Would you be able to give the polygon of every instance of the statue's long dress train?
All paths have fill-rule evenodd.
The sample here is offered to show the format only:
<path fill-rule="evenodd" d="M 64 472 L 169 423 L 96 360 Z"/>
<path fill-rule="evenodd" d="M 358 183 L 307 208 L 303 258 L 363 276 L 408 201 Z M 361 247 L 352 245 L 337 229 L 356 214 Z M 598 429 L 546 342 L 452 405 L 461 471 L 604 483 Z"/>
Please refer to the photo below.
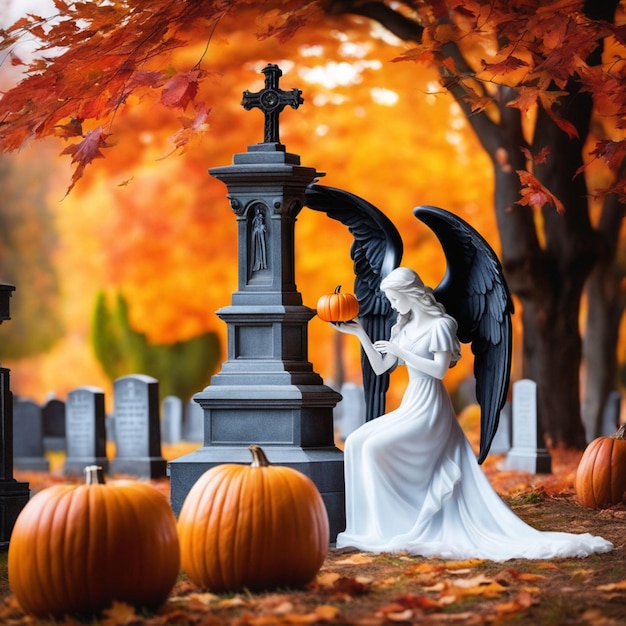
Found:
<path fill-rule="evenodd" d="M 610 551 L 614 545 L 599 536 L 559 532 L 540 532 L 519 519 L 496 493 L 478 464 L 473 450 L 459 424 L 448 394 L 441 380 L 426 375 L 409 367 L 409 382 L 400 406 L 395 410 L 364 424 L 347 438 L 345 448 L 346 505 L 347 529 L 337 537 L 337 547 L 351 547 L 370 552 L 399 552 L 450 559 L 484 558 L 499 561 L 515 558 L 544 559 L 559 557 L 583 557 L 593 553 Z M 422 336 L 410 343 L 401 331 L 397 340 L 402 346 L 424 356 L 434 351 L 451 349 L 455 342 L 454 327 L 444 318 L 440 318 Z"/>

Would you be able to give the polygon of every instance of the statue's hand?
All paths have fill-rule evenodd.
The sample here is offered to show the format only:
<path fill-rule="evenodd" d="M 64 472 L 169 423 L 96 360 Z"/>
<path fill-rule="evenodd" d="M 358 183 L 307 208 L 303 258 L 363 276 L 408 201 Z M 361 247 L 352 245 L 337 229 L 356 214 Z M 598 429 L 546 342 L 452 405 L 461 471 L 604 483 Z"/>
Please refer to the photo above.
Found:
<path fill-rule="evenodd" d="M 396 355 L 396 344 L 386 340 L 379 340 L 374 343 L 375 349 L 382 354 L 390 353 Z"/>
<path fill-rule="evenodd" d="M 359 322 L 355 320 L 344 322 L 330 322 L 330 325 L 339 331 L 348 334 L 358 335 L 362 327 Z"/>

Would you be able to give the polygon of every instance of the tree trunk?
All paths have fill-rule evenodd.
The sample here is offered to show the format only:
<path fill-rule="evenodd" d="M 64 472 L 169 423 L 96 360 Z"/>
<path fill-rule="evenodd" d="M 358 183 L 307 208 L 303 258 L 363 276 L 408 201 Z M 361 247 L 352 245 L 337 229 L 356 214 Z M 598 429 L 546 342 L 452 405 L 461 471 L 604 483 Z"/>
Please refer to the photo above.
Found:
<path fill-rule="evenodd" d="M 537 156 L 544 147 L 551 151 L 546 163 L 535 165 L 534 174 L 566 207 L 562 216 L 550 205 L 535 215 L 533 208 L 519 205 L 521 185 L 516 170 L 526 170 L 528 165 L 521 151 L 528 143 L 523 136 L 520 112 L 506 105 L 510 90 L 501 86 L 498 92 L 499 120 L 474 111 L 466 100 L 467 93 L 458 80 L 458 76 L 471 76 L 473 71 L 457 45 L 450 41 L 439 51 L 444 59 L 447 55 L 454 62 L 456 73 L 442 63 L 440 70 L 445 86 L 456 99 L 493 163 L 495 175 L 495 207 L 501 241 L 501 260 L 511 292 L 520 300 L 524 332 L 523 349 L 523 375 L 537 381 L 539 415 L 547 439 L 554 444 L 584 448 L 586 438 L 581 419 L 579 379 L 582 349 L 579 326 L 580 302 L 585 283 L 598 258 L 602 243 L 590 224 L 586 183 L 579 170 L 582 166 L 582 151 L 589 129 L 592 111 L 591 95 L 580 91 L 574 77 L 566 89 L 570 95 L 558 101 L 567 119 L 576 129 L 579 136 L 571 138 L 561 131 L 543 109 L 539 108 L 530 153 Z M 423 26 L 381 2 L 356 2 L 352 0 L 335 0 L 330 6 L 337 12 L 353 12 L 379 21 L 402 39 L 421 42 Z M 618 0 L 585 0 L 583 10 L 590 18 L 613 22 Z M 600 40 L 598 46 L 585 61 L 590 65 L 600 64 L 603 47 Z M 605 311 L 597 312 L 599 325 L 606 324 Z M 604 351 L 607 346 L 596 340 L 594 347 Z M 614 353 L 615 342 L 608 352 Z M 605 300 L 598 298 L 598 307 Z"/>
<path fill-rule="evenodd" d="M 538 415 L 548 443 L 579 447 L 584 447 L 586 440 L 580 416 L 579 371 L 582 351 L 579 327 L 579 305 L 585 281 L 594 264 L 595 240 L 588 218 L 585 182 L 582 176 L 573 181 L 575 171 L 581 164 L 581 151 L 576 140 L 572 140 L 556 127 L 545 113 L 539 112 L 532 151 L 535 155 L 546 145 L 551 145 L 552 153 L 545 165 L 535 167 L 535 174 L 566 206 L 566 215 L 558 215 L 553 207 L 544 208 L 541 221 L 537 221 L 532 208 L 515 204 L 519 198 L 520 183 L 515 171 L 526 167 L 519 148 L 522 144 L 520 115 L 506 108 L 506 100 L 503 96 L 498 149 L 484 141 L 490 153 L 501 156 L 494 159 L 496 174 L 495 202 L 502 247 L 502 262 L 511 291 L 519 298 L 524 331 L 523 348 L 523 376 L 534 380 L 538 386 Z M 586 137 L 584 114 L 581 123 L 581 137 Z M 508 155 L 504 168 L 502 159 L 503 149 Z"/>
<path fill-rule="evenodd" d="M 602 264 L 595 269 L 587 284 L 586 292 L 588 304 L 584 343 L 585 390 L 582 414 L 587 443 L 601 435 L 602 417 L 608 396 L 618 385 L 618 365 L 615 347 L 618 343 L 620 322 L 624 307 L 625 301 L 621 283 L 622 277 L 615 271 L 614 266 Z"/>
<path fill-rule="evenodd" d="M 601 422 L 604 409 L 609 393 L 618 386 L 618 367 L 616 347 L 618 345 L 620 320 L 626 305 L 626 296 L 623 285 L 623 279 L 626 274 L 623 255 L 618 254 L 621 226 L 625 211 L 624 205 L 614 193 L 605 198 L 597 230 L 600 237 L 599 248 L 600 261 L 588 281 L 586 290 L 587 300 L 587 315 L 584 339 L 584 356 L 586 380 L 582 415 L 588 442 L 601 435 Z M 621 166 L 620 177 L 626 173 L 626 161 Z"/>

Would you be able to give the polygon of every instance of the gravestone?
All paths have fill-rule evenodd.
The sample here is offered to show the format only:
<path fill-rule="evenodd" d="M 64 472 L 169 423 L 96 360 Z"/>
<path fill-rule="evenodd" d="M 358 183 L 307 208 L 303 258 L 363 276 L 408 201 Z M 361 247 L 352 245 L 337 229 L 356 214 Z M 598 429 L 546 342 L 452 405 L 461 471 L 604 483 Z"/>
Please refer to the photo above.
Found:
<path fill-rule="evenodd" d="M 224 463 L 251 464 L 249 445 L 253 443 L 263 447 L 271 463 L 297 469 L 312 479 L 320 492 L 329 516 L 331 543 L 345 526 L 343 453 L 334 446 L 333 408 L 342 397 L 326 385 L 308 360 L 308 322 L 317 312 L 303 304 L 295 282 L 295 224 L 297 216 L 303 207 L 306 187 L 322 175 L 313 168 L 302 166 L 298 155 L 288 153 L 279 141 L 278 114 L 287 106 L 297 108 L 302 101 L 299 90 L 283 91 L 277 86 L 281 71 L 275 64 L 264 68 L 265 88 L 256 93 L 244 92 L 242 104 L 245 109 L 260 107 L 265 118 L 263 143 L 248 146 L 248 152 L 234 155 L 233 165 L 213 168 L 208 172 L 226 185 L 230 207 L 236 216 L 238 231 L 238 290 L 233 293 L 231 305 L 219 309 L 216 314 L 227 324 L 228 359 L 206 388 L 193 397 L 204 411 L 204 445 L 194 452 L 169 463 L 172 509 L 178 513 L 187 494 L 200 475 L 213 466 Z"/>
<path fill-rule="evenodd" d="M 49 472 L 49 461 L 45 456 L 43 437 L 43 428 L 41 407 L 32 400 L 24 399 L 15 399 L 13 408 L 14 420 L 13 439 L 14 467 L 21 470 L 40 471 Z"/>
<path fill-rule="evenodd" d="M 11 534 L 16 520 L 19 514 L 30 498 L 29 482 L 16 481 L 13 474 L 14 464 L 13 433 L 13 397 L 10 387 L 10 369 L 0 366 L 0 550 L 8 550 Z M 16 286 L 0 283 L 0 323 L 10 319 L 10 301 Z"/>
<path fill-rule="evenodd" d="M 613 390 L 608 396 L 603 410 L 602 417 L 600 436 L 612 436 L 617 430 L 619 428 L 621 411 L 621 395 L 619 391 Z"/>
<path fill-rule="evenodd" d="M 498 426 L 490 447 L 490 454 L 503 454 L 508 453 L 511 448 L 512 442 L 512 407 L 510 402 L 507 402 L 504 406 L 500 413 Z"/>
<path fill-rule="evenodd" d="M 159 389 L 157 379 L 144 375 L 129 375 L 114 380 L 114 417 L 116 454 L 111 464 L 111 474 L 127 474 L 148 478 L 160 478 L 166 475 L 167 463 L 161 455 L 160 421 L 159 410 Z"/>
<path fill-rule="evenodd" d="M 109 464 L 106 454 L 105 407 L 105 393 L 100 389 L 89 385 L 72 390 L 68 394 L 65 408 L 66 432 L 66 447 L 67 451 L 63 471 L 67 475 L 83 475 L 85 467 L 92 465 L 100 466 L 104 472 L 108 472 Z"/>
<path fill-rule="evenodd" d="M 524 379 L 515 382 L 513 386 L 512 415 L 512 447 L 506 457 L 504 465 L 505 469 L 535 473 L 551 473 L 551 457 L 549 452 L 545 447 L 537 413 L 537 386 L 535 381 Z"/>
<path fill-rule="evenodd" d="M 161 435 L 163 443 L 172 444 L 179 443 L 182 439 L 183 414 L 182 399 L 171 395 L 164 398 L 162 404 L 162 414 Z"/>
<path fill-rule="evenodd" d="M 185 410 L 184 427 L 184 433 L 183 437 L 185 441 L 192 442 L 203 442 L 204 438 L 204 413 L 201 406 L 194 401 L 191 401 L 186 404 Z"/>
<path fill-rule="evenodd" d="M 340 412 L 340 418 L 338 422 L 338 434 L 341 440 L 345 440 L 349 434 L 366 422 L 366 405 L 363 387 L 354 383 L 346 382 L 341 387 L 342 400 L 336 405 Z"/>
<path fill-rule="evenodd" d="M 106 437 L 107 441 L 115 443 L 115 418 L 114 414 L 107 414 L 105 418 L 105 427 Z"/>
<path fill-rule="evenodd" d="M 42 410 L 43 438 L 45 450 L 62 451 L 66 449 L 65 430 L 66 427 L 65 402 L 59 399 L 51 398 L 43 405 Z"/>

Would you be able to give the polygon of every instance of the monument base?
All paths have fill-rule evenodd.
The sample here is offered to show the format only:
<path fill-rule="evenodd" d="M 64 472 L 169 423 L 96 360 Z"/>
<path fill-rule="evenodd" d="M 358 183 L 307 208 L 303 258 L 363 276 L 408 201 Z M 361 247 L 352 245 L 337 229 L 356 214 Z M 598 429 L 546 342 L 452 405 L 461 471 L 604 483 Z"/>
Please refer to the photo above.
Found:
<path fill-rule="evenodd" d="M 16 520 L 19 514 L 30 498 L 30 494 L 29 483 L 12 480 L 0 480 L 0 550 L 4 550 L 8 549 L 11 534 Z"/>
<path fill-rule="evenodd" d="M 552 472 L 551 465 L 551 455 L 547 449 L 517 449 L 513 448 L 507 455 L 503 467 L 507 470 L 513 470 L 526 472 L 534 474 L 548 474 Z"/>
<path fill-rule="evenodd" d="M 67 458 L 63 467 L 63 474 L 69 476 L 84 476 L 85 468 L 89 466 L 100 466 L 105 474 L 109 474 L 109 460 L 105 457 L 97 457 L 93 456 L 91 457 L 81 457 Z"/>
<path fill-rule="evenodd" d="M 129 474 L 137 477 L 141 477 L 151 479 L 164 478 L 167 474 L 167 461 L 162 457 L 148 457 L 132 458 L 116 458 L 111 462 L 110 469 L 110 474 Z"/>
<path fill-rule="evenodd" d="M 337 534 L 345 529 L 344 476 L 343 452 L 336 448 L 302 448 L 290 446 L 281 446 L 263 445 L 263 449 L 270 463 L 275 465 L 288 466 L 301 472 L 312 480 L 320 492 L 328 513 L 330 530 L 330 542 L 334 544 Z M 168 471 L 170 478 L 170 497 L 172 509 L 178 516 L 188 492 L 202 474 L 212 467 L 226 463 L 233 463 L 249 465 L 253 460 L 247 446 L 205 446 L 187 455 L 169 462 Z"/>

